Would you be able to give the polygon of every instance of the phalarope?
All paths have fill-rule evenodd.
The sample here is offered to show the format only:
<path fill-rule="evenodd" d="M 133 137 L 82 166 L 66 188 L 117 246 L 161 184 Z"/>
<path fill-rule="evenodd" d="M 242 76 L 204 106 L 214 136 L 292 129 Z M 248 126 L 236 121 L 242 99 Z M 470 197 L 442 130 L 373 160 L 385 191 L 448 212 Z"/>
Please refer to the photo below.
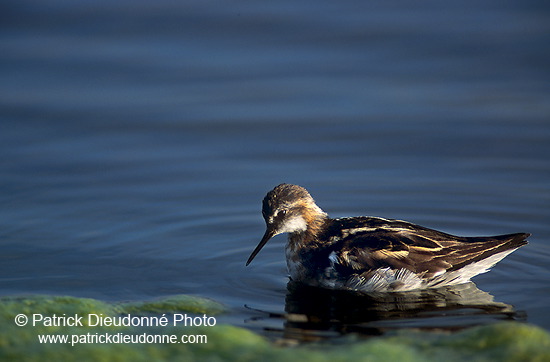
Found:
<path fill-rule="evenodd" d="M 484 237 L 459 237 L 410 223 L 405 221 L 365 216 L 332 219 L 318 206 L 305 188 L 290 184 L 280 184 L 268 193 L 263 200 L 262 213 L 267 226 L 265 234 L 248 259 L 247 266 L 273 236 L 284 233 L 290 233 L 286 249 L 287 266 L 292 280 L 319 287 L 367 292 L 403 291 L 436 287 L 465 283 L 478 274 L 484 273 L 509 254 L 527 243 L 528 233 L 521 233 Z"/>

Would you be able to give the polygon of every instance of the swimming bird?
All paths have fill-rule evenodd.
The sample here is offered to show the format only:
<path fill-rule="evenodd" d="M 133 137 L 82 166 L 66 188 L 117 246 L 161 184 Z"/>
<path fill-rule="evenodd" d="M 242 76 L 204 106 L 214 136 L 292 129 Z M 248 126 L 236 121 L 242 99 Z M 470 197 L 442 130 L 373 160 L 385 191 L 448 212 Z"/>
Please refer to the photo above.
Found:
<path fill-rule="evenodd" d="M 251 254 L 246 263 L 247 267 L 265 244 L 276 234 L 290 233 L 285 250 L 288 269 L 292 280 L 316 287 L 364 292 L 378 292 L 401 291 L 440 287 L 468 282 L 472 277 L 487 271 L 506 256 L 527 243 L 528 233 L 521 233 L 484 237 L 459 237 L 400 220 L 363 216 L 332 219 L 319 207 L 305 188 L 291 184 L 280 184 L 266 194 L 263 200 L 262 213 L 266 223 L 266 231 L 260 242 Z"/>

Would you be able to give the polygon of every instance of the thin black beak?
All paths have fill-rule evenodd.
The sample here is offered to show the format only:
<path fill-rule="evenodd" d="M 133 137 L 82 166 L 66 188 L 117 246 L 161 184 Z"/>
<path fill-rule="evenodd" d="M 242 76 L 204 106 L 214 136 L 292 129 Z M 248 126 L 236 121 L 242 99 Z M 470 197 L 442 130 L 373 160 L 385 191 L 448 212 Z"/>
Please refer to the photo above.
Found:
<path fill-rule="evenodd" d="M 248 266 L 254 258 L 265 245 L 275 234 L 275 230 L 274 230 L 268 226 L 268 227 L 265 233 L 260 242 L 251 254 L 246 263 L 246 266 Z"/>

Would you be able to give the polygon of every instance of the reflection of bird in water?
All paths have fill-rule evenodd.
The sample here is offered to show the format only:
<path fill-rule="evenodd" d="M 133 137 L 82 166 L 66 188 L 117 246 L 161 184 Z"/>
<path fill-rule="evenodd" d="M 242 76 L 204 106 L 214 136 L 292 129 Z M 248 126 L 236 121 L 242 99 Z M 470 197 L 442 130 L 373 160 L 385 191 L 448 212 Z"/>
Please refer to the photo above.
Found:
<path fill-rule="evenodd" d="M 255 324 L 273 325 L 273 319 L 279 320 L 283 324 L 280 329 L 270 328 L 270 334 L 285 343 L 312 341 L 338 337 L 350 333 L 356 333 L 363 336 L 381 335 L 388 331 L 404 328 L 413 328 L 425 330 L 445 330 L 452 331 L 505 319 L 516 319 L 521 318 L 510 305 L 494 301 L 493 296 L 478 289 L 473 282 L 434 289 L 388 293 L 362 293 L 330 290 L 312 287 L 290 281 L 287 286 L 287 294 L 284 314 L 269 313 L 260 311 L 263 315 L 255 318 Z"/>
<path fill-rule="evenodd" d="M 402 291 L 440 287 L 468 282 L 474 276 L 486 272 L 494 265 L 509 254 L 527 243 L 526 238 L 530 235 L 521 233 L 488 237 L 458 237 L 403 221 L 372 217 L 357 217 L 332 219 L 317 206 L 307 190 L 297 185 L 281 184 L 268 193 L 263 200 L 263 215 L 268 229 L 262 239 L 247 261 L 247 266 L 270 238 L 278 234 L 290 233 L 286 251 L 287 264 L 292 280 L 310 285 L 331 289 L 368 292 L 387 291 Z"/>

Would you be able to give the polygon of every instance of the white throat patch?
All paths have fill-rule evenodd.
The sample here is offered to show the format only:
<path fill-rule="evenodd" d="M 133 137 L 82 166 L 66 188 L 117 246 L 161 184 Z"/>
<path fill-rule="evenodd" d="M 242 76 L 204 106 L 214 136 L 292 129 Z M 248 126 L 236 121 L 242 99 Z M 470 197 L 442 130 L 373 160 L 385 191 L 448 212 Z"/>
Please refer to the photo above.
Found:
<path fill-rule="evenodd" d="M 284 223 L 278 231 L 279 235 L 281 233 L 291 233 L 305 231 L 307 228 L 307 224 L 305 220 L 302 216 L 295 216 L 285 221 Z"/>

